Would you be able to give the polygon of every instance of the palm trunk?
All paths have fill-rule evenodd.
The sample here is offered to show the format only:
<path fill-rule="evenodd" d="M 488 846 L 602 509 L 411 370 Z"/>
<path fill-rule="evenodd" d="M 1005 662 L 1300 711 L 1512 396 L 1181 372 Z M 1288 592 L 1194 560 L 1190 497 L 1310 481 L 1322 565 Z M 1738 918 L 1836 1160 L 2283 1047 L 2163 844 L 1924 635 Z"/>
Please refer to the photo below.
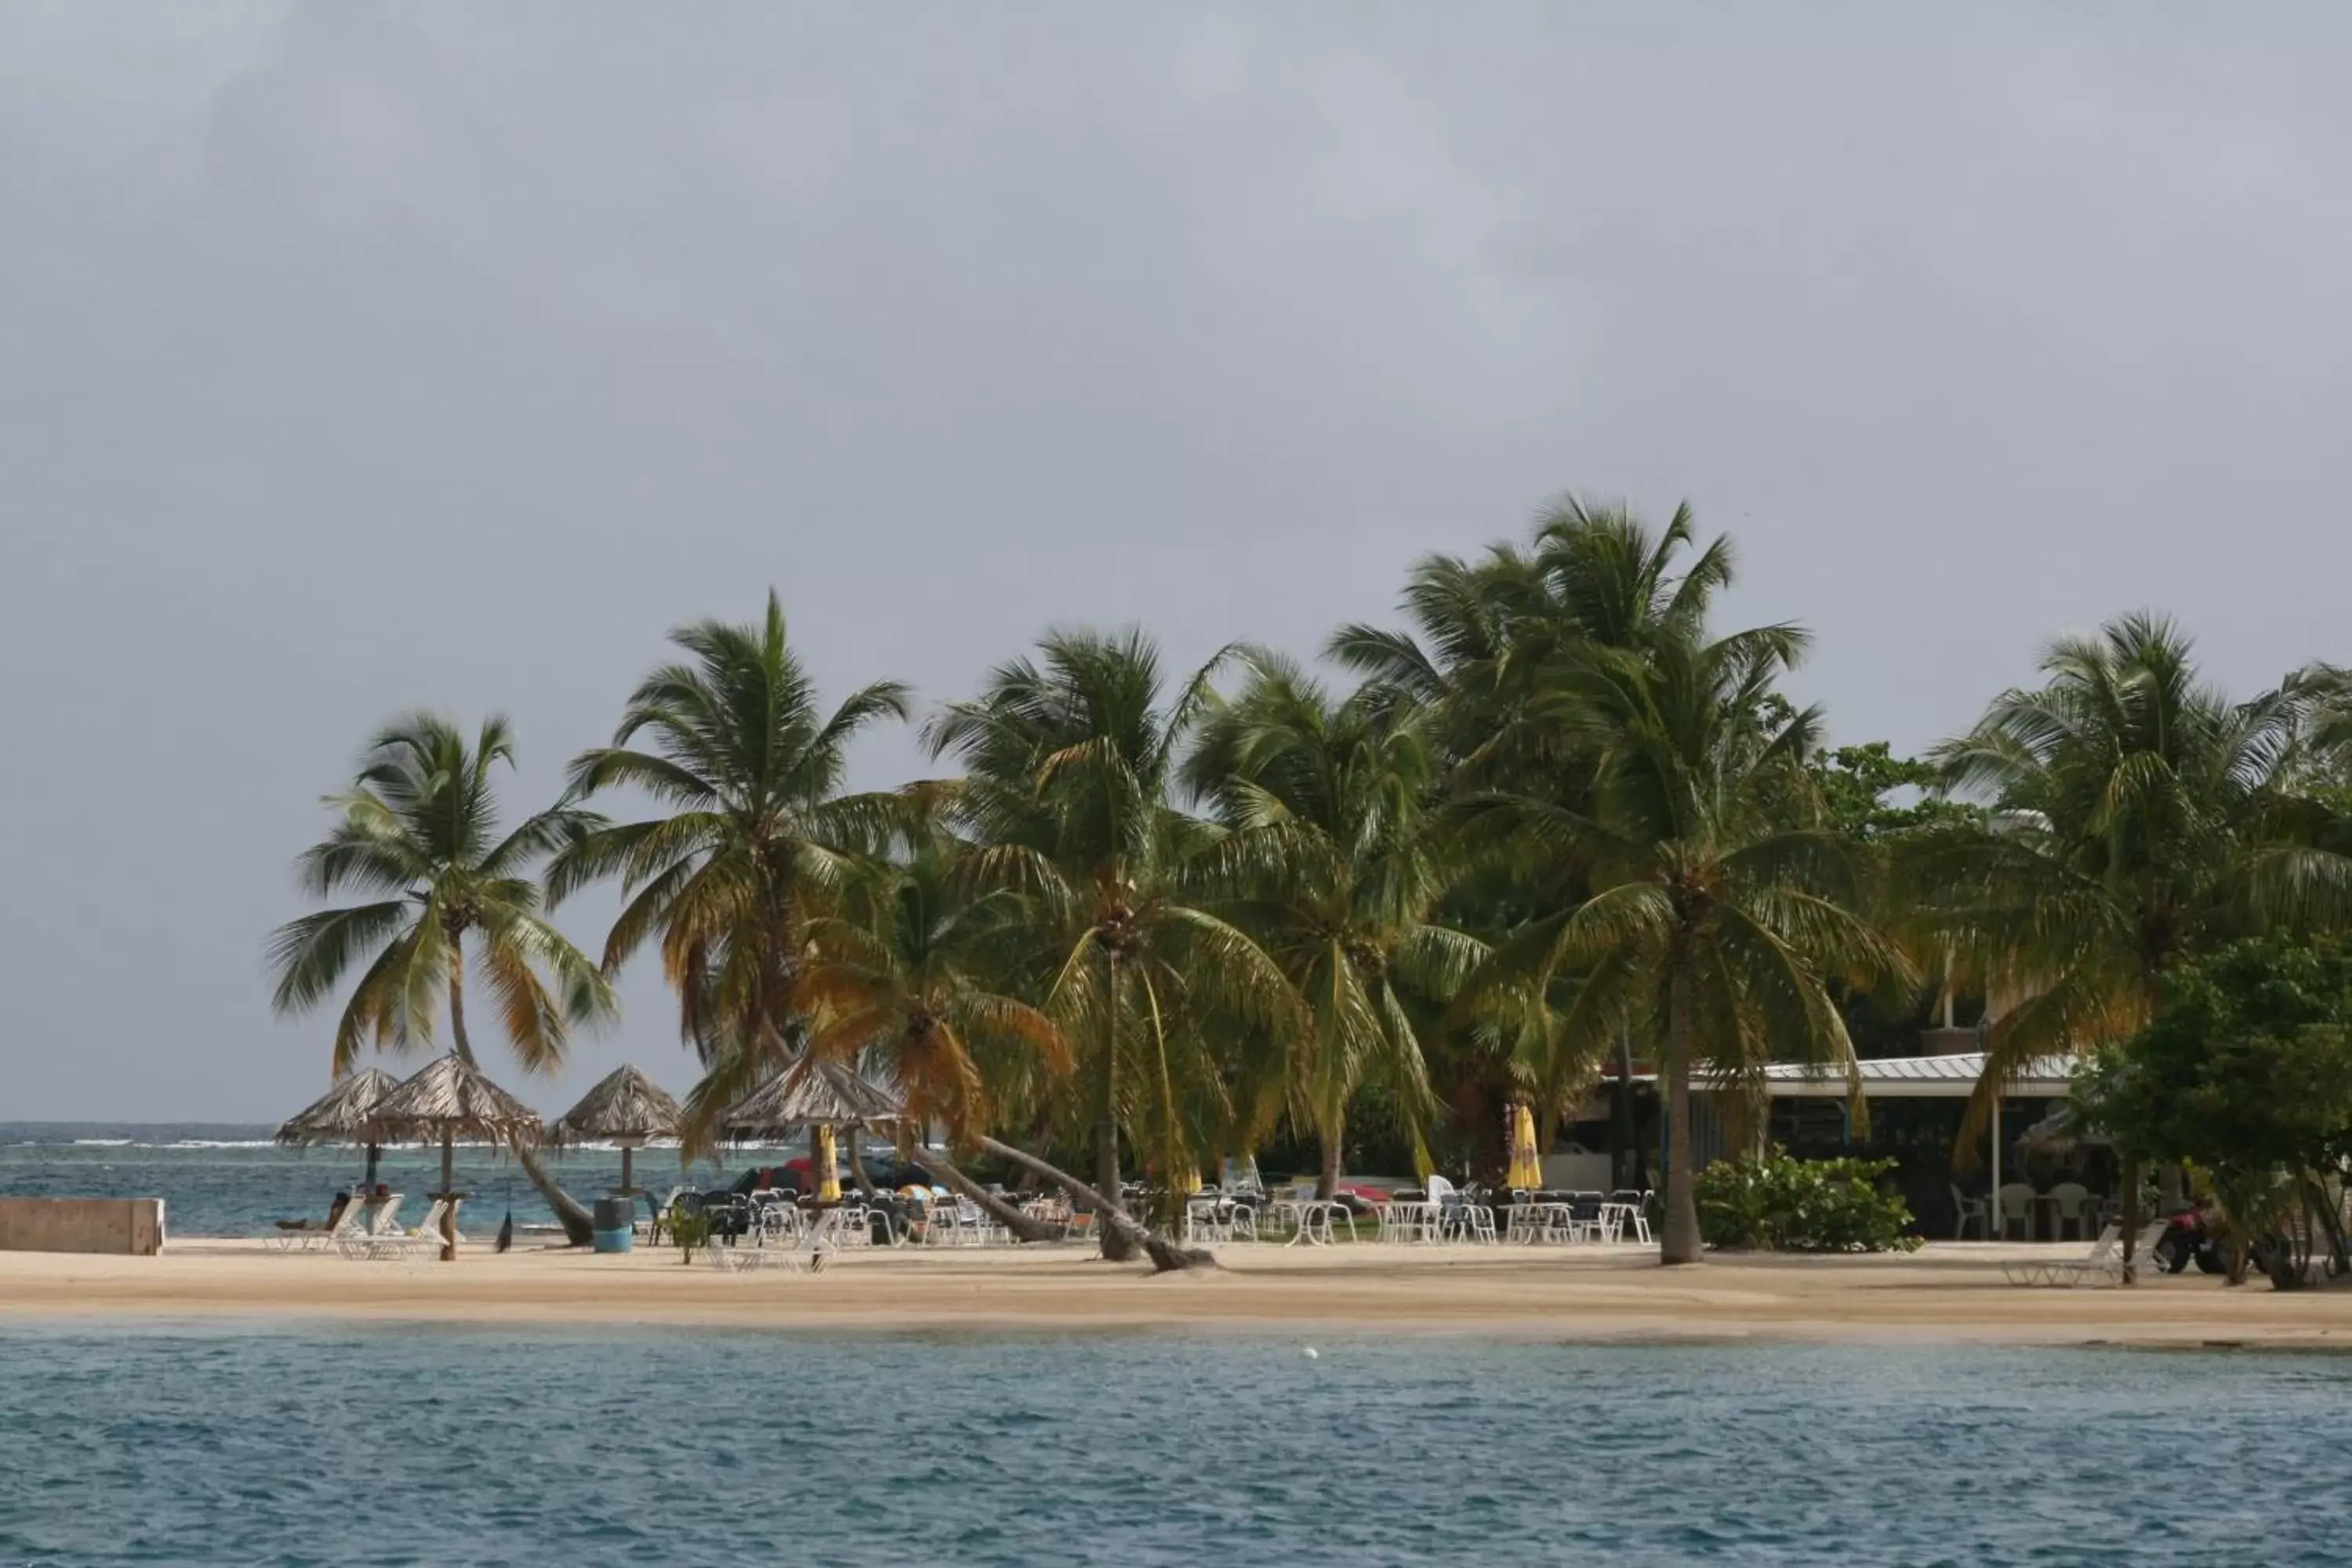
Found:
<path fill-rule="evenodd" d="M 1092 1206 L 1107 1234 L 1115 1231 L 1121 1237 L 1129 1253 L 1139 1249 L 1149 1257 L 1158 1273 L 1217 1266 L 1213 1256 L 1203 1250 L 1181 1247 L 1133 1220 L 1123 1209 L 1107 1201 L 1107 1195 L 1031 1154 L 983 1136 L 976 1142 L 980 1149 L 1035 1173 L 1063 1189 L 1073 1200 Z"/>
<path fill-rule="evenodd" d="M 982 1207 L 1019 1242 L 1045 1242 L 1062 1239 L 1056 1227 L 1034 1218 L 979 1184 L 945 1156 L 936 1155 L 919 1142 L 907 1158 L 942 1184 Z"/>
<path fill-rule="evenodd" d="M 862 1196 L 870 1201 L 878 1199 L 880 1195 L 866 1168 L 860 1145 L 860 1128 L 852 1125 L 845 1132 L 845 1152 L 853 1181 Z"/>
<path fill-rule="evenodd" d="M 2121 1241 L 2122 1258 L 2120 1279 L 2126 1286 L 2136 1282 L 2137 1265 L 2134 1251 L 2142 1222 L 2140 1212 L 2141 1182 L 2139 1162 L 2136 1156 L 2126 1156 L 2123 1162 L 2120 1178 L 2123 1193 Z"/>
<path fill-rule="evenodd" d="M 1123 1216 L 1125 1212 L 1119 1199 L 1121 1178 L 1119 1159 L 1117 1058 L 1117 1020 L 1119 987 L 1119 968 L 1116 957 L 1108 959 L 1097 1121 L 1095 1131 L 1096 1189 L 1101 1202 Z M 1135 1247 L 1120 1226 L 1099 1222 L 1097 1238 L 1103 1258 L 1118 1263 L 1132 1259 Z"/>
<path fill-rule="evenodd" d="M 1316 1190 L 1317 1200 L 1328 1202 L 1335 1196 L 1342 1167 L 1344 1131 L 1344 1111 L 1328 1128 L 1319 1131 L 1320 1163 Z"/>
<path fill-rule="evenodd" d="M 1689 977 L 1679 963 L 1670 984 L 1667 1058 L 1669 1130 L 1666 1209 L 1661 1241 L 1661 1261 L 1666 1265 L 1693 1264 L 1702 1261 L 1702 1248 L 1696 1209 L 1691 1113 L 1691 1006 Z"/>
<path fill-rule="evenodd" d="M 1641 1187 L 1638 1154 L 1640 1140 L 1634 1114 L 1630 1037 L 1621 1030 L 1618 1045 L 1618 1073 L 1611 1098 L 1612 1181 L 1614 1187 Z"/>
<path fill-rule="evenodd" d="M 510 1147 L 523 1173 L 564 1229 L 570 1246 L 592 1246 L 593 1239 L 593 1214 L 557 1184 L 533 1152 L 519 1142 Z M 463 961 L 461 945 L 453 942 L 448 996 L 454 1051 L 467 1066 L 478 1066 L 466 1028 L 463 996 Z"/>

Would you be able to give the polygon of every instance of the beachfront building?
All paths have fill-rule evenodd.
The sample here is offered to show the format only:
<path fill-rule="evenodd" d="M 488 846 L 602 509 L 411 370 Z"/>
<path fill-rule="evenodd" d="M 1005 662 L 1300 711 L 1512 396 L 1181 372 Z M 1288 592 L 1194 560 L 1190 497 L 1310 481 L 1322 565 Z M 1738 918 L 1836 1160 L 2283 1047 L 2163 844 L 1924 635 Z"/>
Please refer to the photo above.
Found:
<path fill-rule="evenodd" d="M 1998 1126 L 1979 1135 L 1972 1162 L 1956 1160 L 1956 1147 L 1986 1060 L 1978 1029 L 1942 1028 L 1922 1031 L 1923 1054 L 1861 1059 L 1856 1066 L 1868 1112 L 1859 1127 L 1851 1107 L 1851 1082 L 1843 1071 L 1794 1063 L 1772 1064 L 1765 1069 L 1770 1104 L 1762 1139 L 1801 1158 L 1872 1157 L 1895 1160 L 1895 1178 L 1923 1234 L 1933 1237 L 2053 1237 L 2095 1233 L 2095 1215 L 2118 1191 L 2113 1152 L 2102 1142 L 2072 1134 L 2063 1114 L 2071 1096 L 2071 1061 L 2039 1062 L 2005 1094 Z M 1662 1168 L 1664 1129 L 1653 1067 L 1636 1061 L 1629 1082 L 1609 1072 L 1592 1098 L 1564 1122 L 1545 1169 L 1578 1178 L 1566 1186 L 1648 1186 Z M 1694 1147 L 1701 1167 L 1735 1152 L 1733 1128 L 1741 1121 L 1717 1095 L 1695 1096 Z"/>

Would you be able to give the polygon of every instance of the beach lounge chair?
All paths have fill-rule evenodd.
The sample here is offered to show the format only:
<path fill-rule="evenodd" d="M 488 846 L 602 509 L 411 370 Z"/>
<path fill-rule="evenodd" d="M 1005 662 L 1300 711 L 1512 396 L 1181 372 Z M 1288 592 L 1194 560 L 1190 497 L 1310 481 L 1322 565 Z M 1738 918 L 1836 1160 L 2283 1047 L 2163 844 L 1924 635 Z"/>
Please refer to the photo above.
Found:
<path fill-rule="evenodd" d="M 2003 1275 L 2010 1284 L 2078 1287 L 2085 1283 L 2121 1284 L 2125 1266 L 2120 1246 L 2120 1226 L 2110 1225 L 2104 1228 L 2084 1258 L 2004 1265 Z M 2155 1242 L 2161 1237 L 2168 1223 L 2160 1218 L 2146 1226 L 2133 1252 L 2136 1266 L 2150 1258 Z"/>
<path fill-rule="evenodd" d="M 276 1233 L 268 1239 L 281 1251 L 309 1251 L 335 1246 L 348 1224 L 358 1224 L 362 1199 L 339 1194 L 331 1207 L 330 1216 L 324 1223 L 309 1219 L 278 1221 Z"/>
<path fill-rule="evenodd" d="M 366 1256 L 375 1259 L 407 1258 L 426 1255 L 437 1256 L 444 1244 L 442 1224 L 450 1205 L 446 1200 L 436 1199 L 429 1206 L 419 1225 L 412 1230 L 394 1226 L 387 1233 L 378 1233 L 369 1239 Z"/>
<path fill-rule="evenodd" d="M 346 1214 L 356 1211 L 360 1216 L 357 1224 L 338 1239 L 338 1249 L 344 1258 L 356 1259 L 371 1257 L 371 1247 L 379 1239 L 398 1234 L 397 1216 L 404 1199 L 401 1194 L 392 1194 L 380 1199 L 371 1198 L 353 1204 Z"/>
<path fill-rule="evenodd" d="M 842 1210 L 822 1213 L 797 1240 L 787 1246 L 710 1249 L 714 1261 L 723 1268 L 731 1266 L 738 1273 L 767 1268 L 790 1273 L 821 1273 L 832 1253 L 838 1249 Z"/>

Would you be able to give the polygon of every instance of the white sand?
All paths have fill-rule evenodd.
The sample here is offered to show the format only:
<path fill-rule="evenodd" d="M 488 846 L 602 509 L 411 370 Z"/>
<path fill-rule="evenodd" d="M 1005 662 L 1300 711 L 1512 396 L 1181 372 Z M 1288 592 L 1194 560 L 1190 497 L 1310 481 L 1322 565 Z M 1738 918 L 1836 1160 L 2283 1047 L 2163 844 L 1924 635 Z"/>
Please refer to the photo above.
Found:
<path fill-rule="evenodd" d="M 331 1255 L 281 1254 L 262 1242 L 182 1240 L 152 1258 L 0 1252 L 0 1317 L 56 1321 L 352 1318 L 551 1324 L 642 1323 L 1053 1330 L 1192 1325 L 1247 1330 L 1310 1324 L 1360 1331 L 1455 1331 L 1554 1338 L 1762 1338 L 1825 1341 L 1901 1339 L 2195 1345 L 2210 1342 L 2352 1346 L 2352 1292 L 2275 1292 L 2261 1282 L 2234 1289 L 2194 1273 L 2121 1289 L 2017 1289 L 2003 1283 L 1999 1262 L 2045 1249 L 1986 1244 L 1935 1244 L 1908 1258 L 1720 1258 L 1696 1268 L 1662 1269 L 1648 1247 L 1226 1247 L 1223 1271 L 1162 1277 L 1096 1260 L 1088 1247 L 852 1251 L 818 1277 L 683 1268 L 670 1249 L 620 1257 L 528 1249 L 499 1256 L 470 1244 L 457 1263 L 347 1261 Z M 2046 1249 L 2049 1256 L 2078 1255 L 2079 1245 Z"/>

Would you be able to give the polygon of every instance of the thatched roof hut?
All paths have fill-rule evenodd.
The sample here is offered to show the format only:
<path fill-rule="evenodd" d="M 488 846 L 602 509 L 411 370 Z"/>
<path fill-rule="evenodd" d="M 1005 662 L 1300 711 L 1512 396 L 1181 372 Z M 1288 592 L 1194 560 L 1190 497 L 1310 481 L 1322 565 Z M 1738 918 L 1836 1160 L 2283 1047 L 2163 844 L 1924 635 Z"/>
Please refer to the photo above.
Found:
<path fill-rule="evenodd" d="M 720 1127 L 725 1136 L 740 1139 L 779 1139 L 796 1128 L 871 1126 L 895 1122 L 905 1118 L 904 1103 L 890 1090 L 865 1078 L 848 1063 L 804 1056 L 728 1111 Z"/>
<path fill-rule="evenodd" d="M 291 1117 L 278 1129 L 274 1140 L 280 1144 L 301 1145 L 344 1142 L 360 1143 L 378 1142 L 369 1135 L 370 1121 L 379 1103 L 398 1086 L 398 1081 L 381 1068 L 371 1067 L 348 1075 L 337 1081 L 328 1093 Z"/>
<path fill-rule="evenodd" d="M 625 1147 L 655 1139 L 679 1137 L 683 1113 L 677 1101 L 635 1067 L 625 1065 L 601 1080 L 551 1128 L 551 1139 L 557 1143 L 611 1142 Z"/>
<path fill-rule="evenodd" d="M 514 1144 L 532 1144 L 542 1141 L 545 1130 L 538 1115 L 453 1053 L 436 1058 L 379 1101 L 369 1120 L 369 1128 L 385 1142 L 448 1142 L 458 1137 Z"/>

